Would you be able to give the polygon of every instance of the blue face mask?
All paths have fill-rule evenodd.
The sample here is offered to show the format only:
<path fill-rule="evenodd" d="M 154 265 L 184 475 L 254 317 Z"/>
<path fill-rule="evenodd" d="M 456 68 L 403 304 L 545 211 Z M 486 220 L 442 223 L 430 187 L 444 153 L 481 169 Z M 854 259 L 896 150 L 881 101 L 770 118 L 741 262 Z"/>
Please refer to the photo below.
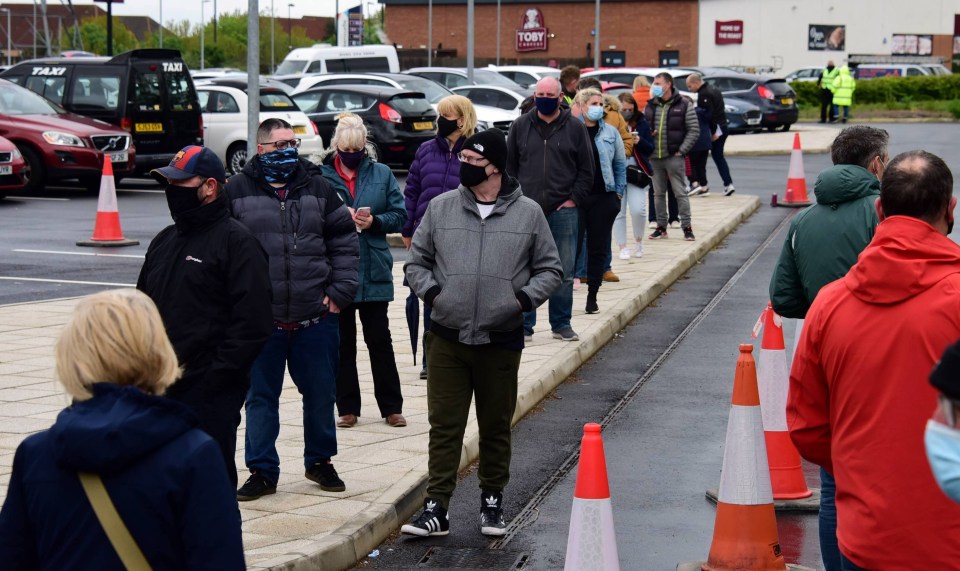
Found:
<path fill-rule="evenodd" d="M 548 116 L 552 115 L 557 109 L 560 103 L 559 98 L 549 97 L 535 97 L 535 104 L 538 111 L 542 114 Z"/>
<path fill-rule="evenodd" d="M 955 502 L 960 503 L 960 431 L 951 428 L 933 420 L 929 420 L 926 427 L 924 438 L 927 456 L 930 465 L 934 476 L 942 491 Z"/>
<path fill-rule="evenodd" d="M 604 108 L 601 106 L 589 106 L 586 110 L 586 118 L 594 122 L 599 122 L 603 118 L 604 112 Z"/>
<path fill-rule="evenodd" d="M 655 97 L 661 97 L 663 94 L 663 87 L 659 85 L 652 85 L 650 89 L 651 94 Z"/>
<path fill-rule="evenodd" d="M 298 149 L 291 147 L 260 155 L 261 166 L 265 179 L 271 183 L 285 183 L 290 179 L 296 168 L 299 163 L 298 158 Z"/>

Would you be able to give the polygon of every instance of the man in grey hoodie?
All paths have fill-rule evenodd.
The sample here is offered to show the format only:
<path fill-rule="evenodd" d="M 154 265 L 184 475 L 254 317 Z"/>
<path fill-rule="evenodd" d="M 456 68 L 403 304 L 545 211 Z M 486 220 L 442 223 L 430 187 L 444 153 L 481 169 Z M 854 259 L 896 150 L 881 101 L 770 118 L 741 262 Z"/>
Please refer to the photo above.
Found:
<path fill-rule="evenodd" d="M 432 200 L 414 235 L 404 273 L 413 291 L 432 307 L 430 331 L 426 334 L 428 414 L 430 425 L 427 497 L 423 511 L 400 531 L 420 536 L 449 534 L 448 503 L 454 491 L 471 400 L 475 396 L 479 433 L 481 505 L 480 530 L 484 535 L 500 536 L 506 533 L 502 507 L 502 492 L 508 482 L 511 451 L 511 424 L 516 407 L 518 371 L 524 345 L 523 313 L 535 310 L 560 286 L 562 273 L 560 258 L 547 221 L 537 203 L 522 195 L 518 181 L 506 174 L 507 150 L 502 132 L 492 129 L 474 135 L 465 142 L 459 157 L 461 186 Z"/>

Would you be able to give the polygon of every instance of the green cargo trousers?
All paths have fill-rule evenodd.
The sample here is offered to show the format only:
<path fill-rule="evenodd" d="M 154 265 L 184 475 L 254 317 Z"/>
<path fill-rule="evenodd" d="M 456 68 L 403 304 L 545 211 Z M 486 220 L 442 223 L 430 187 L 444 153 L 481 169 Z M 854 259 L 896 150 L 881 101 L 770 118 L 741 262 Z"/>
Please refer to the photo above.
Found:
<path fill-rule="evenodd" d="M 511 424 L 517 401 L 518 371 L 522 352 L 488 345 L 472 346 L 447 340 L 428 332 L 426 336 L 428 419 L 430 424 L 427 496 L 440 500 L 446 509 L 455 487 L 471 400 L 475 395 L 477 420 L 479 428 L 479 478 L 481 490 L 501 492 L 508 484 L 511 455 Z"/>

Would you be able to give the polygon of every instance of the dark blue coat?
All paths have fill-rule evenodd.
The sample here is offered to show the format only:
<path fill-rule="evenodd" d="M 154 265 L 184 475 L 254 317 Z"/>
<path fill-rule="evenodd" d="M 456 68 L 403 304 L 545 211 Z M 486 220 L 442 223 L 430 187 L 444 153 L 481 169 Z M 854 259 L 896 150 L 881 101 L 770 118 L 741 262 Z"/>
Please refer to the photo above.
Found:
<path fill-rule="evenodd" d="M 700 129 L 698 137 L 691 151 L 710 151 L 712 147 L 712 132 L 710 126 L 712 115 L 710 111 L 701 107 L 696 107 L 695 109 Z"/>
<path fill-rule="evenodd" d="M 124 570 L 76 476 L 79 471 L 99 473 L 120 516 L 152 568 L 159 570 L 240 570 L 245 569 L 239 510 L 217 443 L 195 427 L 197 420 L 185 406 L 166 398 L 148 395 L 134 388 L 97 383 L 92 399 L 81 401 L 62 411 L 51 429 L 30 436 L 17 447 L 6 500 L 0 513 L 0 560 L 5 570 L 70 569 Z"/>
<path fill-rule="evenodd" d="M 402 235 L 408 237 L 412 236 L 424 214 L 430 201 L 441 194 L 458 188 L 460 184 L 459 175 L 459 160 L 457 156 L 465 141 L 465 137 L 460 137 L 451 150 L 447 139 L 438 135 L 435 139 L 422 144 L 418 149 L 405 182 L 404 194 L 407 219 L 401 231 Z"/>

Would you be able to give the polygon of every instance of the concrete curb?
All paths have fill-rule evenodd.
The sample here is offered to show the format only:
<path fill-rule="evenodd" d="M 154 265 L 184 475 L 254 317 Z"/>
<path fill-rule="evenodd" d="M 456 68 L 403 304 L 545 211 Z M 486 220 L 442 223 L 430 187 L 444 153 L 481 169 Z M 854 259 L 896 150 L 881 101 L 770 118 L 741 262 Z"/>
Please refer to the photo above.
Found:
<path fill-rule="evenodd" d="M 342 571 L 353 567 L 419 509 L 426 493 L 426 466 L 421 470 L 412 470 L 378 497 L 371 506 L 360 512 L 352 523 L 340 527 L 322 540 L 316 542 L 314 553 L 290 553 L 270 560 L 258 562 L 255 568 L 268 568 L 280 571 Z M 603 321 L 578 343 L 571 343 L 570 349 L 537 379 L 520 385 L 514 425 L 608 342 L 648 305 L 682 276 L 761 206 L 759 197 L 754 197 L 721 222 L 708 238 L 697 242 L 697 246 L 656 275 L 653 286 L 611 306 Z M 465 440 L 461 456 L 461 471 L 479 456 L 479 436 L 475 434 Z M 299 557 L 290 560 L 291 554 Z"/>

